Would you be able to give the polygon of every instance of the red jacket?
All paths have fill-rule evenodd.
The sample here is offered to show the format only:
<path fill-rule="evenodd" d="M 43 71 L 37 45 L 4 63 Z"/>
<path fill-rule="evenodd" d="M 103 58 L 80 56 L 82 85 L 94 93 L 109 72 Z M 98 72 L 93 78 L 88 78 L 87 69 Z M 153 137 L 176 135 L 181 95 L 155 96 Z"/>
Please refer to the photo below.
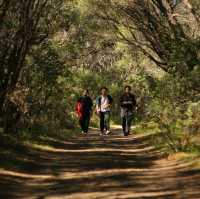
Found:
<path fill-rule="evenodd" d="M 82 118 L 83 116 L 83 104 L 81 102 L 77 102 L 76 107 L 76 112 L 79 118 Z"/>

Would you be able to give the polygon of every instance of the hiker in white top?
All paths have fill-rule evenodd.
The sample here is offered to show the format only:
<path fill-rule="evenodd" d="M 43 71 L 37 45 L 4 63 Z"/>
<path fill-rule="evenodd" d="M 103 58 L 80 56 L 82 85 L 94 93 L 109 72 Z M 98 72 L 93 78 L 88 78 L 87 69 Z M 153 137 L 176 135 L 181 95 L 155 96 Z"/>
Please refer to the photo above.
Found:
<path fill-rule="evenodd" d="M 101 100 L 100 107 L 101 112 L 105 112 L 110 111 L 110 107 L 109 100 L 107 96 L 101 96 Z"/>
<path fill-rule="evenodd" d="M 96 105 L 96 111 L 100 118 L 100 131 L 101 131 L 100 135 L 104 135 L 104 129 L 107 132 L 105 133 L 107 136 L 110 132 L 110 117 L 111 105 L 113 101 L 112 97 L 109 95 L 108 94 L 108 89 L 105 87 L 104 86 L 101 90 L 101 94 L 98 98 L 97 96 Z"/>

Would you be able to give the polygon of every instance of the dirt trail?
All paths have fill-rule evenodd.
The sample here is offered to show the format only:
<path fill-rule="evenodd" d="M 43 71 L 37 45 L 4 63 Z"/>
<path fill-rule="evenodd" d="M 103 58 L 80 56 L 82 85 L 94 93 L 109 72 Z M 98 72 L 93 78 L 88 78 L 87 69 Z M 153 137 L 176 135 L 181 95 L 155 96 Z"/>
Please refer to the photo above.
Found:
<path fill-rule="evenodd" d="M 89 137 L 82 136 L 58 143 L 53 143 L 56 149 L 42 150 L 34 150 L 28 153 L 23 160 L 26 166 L 19 171 L 14 171 L 0 170 L 0 198 L 21 199 L 200 199 L 200 170 L 189 170 L 188 164 L 162 158 L 154 149 L 144 144 L 143 140 L 146 137 L 138 137 L 130 136 L 125 138 L 121 135 L 121 131 L 116 129 L 111 135 L 104 137 L 99 137 L 97 130 L 92 130 Z"/>

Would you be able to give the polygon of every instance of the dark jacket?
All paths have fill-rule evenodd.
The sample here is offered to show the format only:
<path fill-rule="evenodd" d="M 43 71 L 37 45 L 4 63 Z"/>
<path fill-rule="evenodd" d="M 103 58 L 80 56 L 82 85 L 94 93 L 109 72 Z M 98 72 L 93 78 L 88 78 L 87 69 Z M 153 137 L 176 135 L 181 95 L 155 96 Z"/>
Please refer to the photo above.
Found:
<path fill-rule="evenodd" d="M 120 101 L 120 106 L 122 109 L 126 109 L 128 111 L 134 111 L 134 109 L 136 105 L 136 100 L 134 95 L 130 93 L 130 94 L 125 93 L 121 96 Z"/>
<path fill-rule="evenodd" d="M 93 104 L 92 99 L 88 96 L 83 96 L 79 98 L 78 101 L 79 102 L 82 104 L 83 108 L 83 114 L 86 114 L 87 115 L 91 113 Z"/>

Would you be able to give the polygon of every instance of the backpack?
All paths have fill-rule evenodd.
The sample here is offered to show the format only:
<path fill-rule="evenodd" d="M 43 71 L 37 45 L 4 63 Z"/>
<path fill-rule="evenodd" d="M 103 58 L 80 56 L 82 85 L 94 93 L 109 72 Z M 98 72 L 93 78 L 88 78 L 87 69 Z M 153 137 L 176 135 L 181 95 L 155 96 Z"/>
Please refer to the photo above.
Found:
<path fill-rule="evenodd" d="M 76 112 L 80 119 L 83 115 L 84 111 L 83 106 L 84 106 L 82 102 L 77 102 L 76 107 Z"/>

